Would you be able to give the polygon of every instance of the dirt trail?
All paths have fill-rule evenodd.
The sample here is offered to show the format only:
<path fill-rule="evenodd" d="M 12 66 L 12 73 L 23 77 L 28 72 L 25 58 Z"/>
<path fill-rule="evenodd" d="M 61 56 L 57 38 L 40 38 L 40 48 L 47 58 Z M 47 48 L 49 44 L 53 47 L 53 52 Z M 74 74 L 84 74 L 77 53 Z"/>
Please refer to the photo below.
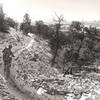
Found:
<path fill-rule="evenodd" d="M 24 99 L 27 97 L 23 98 L 25 97 L 23 95 L 19 93 L 19 90 L 18 92 L 14 86 L 15 85 L 11 82 L 12 81 L 8 79 L 7 81 L 5 78 L 3 69 L 5 68 L 1 67 L 0 68 L 0 75 L 7 84 L 8 90 L 8 92 L 9 90 L 11 94 L 18 98 L 18 100 L 26 100 L 28 99 Z"/>
<path fill-rule="evenodd" d="M 7 84 L 8 90 L 11 94 L 17 98 L 19 99 L 17 100 L 33 100 L 35 99 L 31 99 L 33 98 L 28 95 L 24 93 L 18 88 L 16 83 L 10 78 L 12 77 L 10 77 L 6 80 L 5 76 L 4 75 L 4 69 L 3 71 L 4 67 L 2 67 L 4 66 L 0 67 L 0 75 L 4 80 Z"/>

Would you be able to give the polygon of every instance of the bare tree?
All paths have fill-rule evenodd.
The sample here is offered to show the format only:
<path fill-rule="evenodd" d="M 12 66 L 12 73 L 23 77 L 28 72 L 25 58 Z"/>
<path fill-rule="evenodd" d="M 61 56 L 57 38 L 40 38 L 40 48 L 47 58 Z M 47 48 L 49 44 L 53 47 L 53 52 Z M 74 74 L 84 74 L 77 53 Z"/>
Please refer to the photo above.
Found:
<path fill-rule="evenodd" d="M 61 27 L 62 24 L 61 24 L 63 21 L 63 15 L 58 16 L 55 12 L 56 17 L 57 18 L 53 20 L 56 22 L 55 25 L 55 41 L 56 39 L 55 43 L 56 41 L 56 46 L 54 51 L 54 55 L 52 61 L 52 65 L 51 66 L 53 67 L 55 63 L 56 58 L 58 53 L 58 50 L 60 46 L 59 42 L 60 42 L 59 36 Z"/>

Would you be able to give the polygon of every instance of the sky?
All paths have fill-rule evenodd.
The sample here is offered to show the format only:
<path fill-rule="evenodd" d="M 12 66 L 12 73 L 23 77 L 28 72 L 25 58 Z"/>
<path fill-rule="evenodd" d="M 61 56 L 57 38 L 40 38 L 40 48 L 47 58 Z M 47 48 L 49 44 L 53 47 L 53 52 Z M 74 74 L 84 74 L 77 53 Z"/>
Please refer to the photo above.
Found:
<path fill-rule="evenodd" d="M 24 17 L 25 13 L 28 13 L 34 22 L 35 19 L 36 20 L 50 21 L 54 19 L 55 17 L 55 12 L 59 15 L 63 15 L 65 20 L 70 21 L 77 20 L 82 21 L 86 20 L 89 21 L 100 20 L 100 0 L 0 0 L 0 4 L 4 5 L 3 6 L 4 11 L 9 17 L 13 18 L 18 21 L 22 21 L 23 19 L 23 15 Z"/>

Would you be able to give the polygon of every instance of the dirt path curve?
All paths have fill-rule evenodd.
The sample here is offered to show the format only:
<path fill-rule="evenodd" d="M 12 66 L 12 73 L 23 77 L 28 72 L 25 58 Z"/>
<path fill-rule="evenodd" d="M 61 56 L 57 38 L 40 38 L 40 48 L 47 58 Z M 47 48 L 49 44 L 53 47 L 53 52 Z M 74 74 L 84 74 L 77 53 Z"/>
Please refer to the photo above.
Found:
<path fill-rule="evenodd" d="M 0 74 L 4 80 L 7 84 L 8 90 L 13 96 L 19 100 L 34 100 L 30 98 L 25 94 L 21 92 L 20 91 L 17 87 L 15 83 L 9 78 L 6 80 L 4 74 L 3 73 L 3 69 L 1 70 L 0 68 Z M 2 72 L 1 73 L 1 71 L 2 71 Z"/>

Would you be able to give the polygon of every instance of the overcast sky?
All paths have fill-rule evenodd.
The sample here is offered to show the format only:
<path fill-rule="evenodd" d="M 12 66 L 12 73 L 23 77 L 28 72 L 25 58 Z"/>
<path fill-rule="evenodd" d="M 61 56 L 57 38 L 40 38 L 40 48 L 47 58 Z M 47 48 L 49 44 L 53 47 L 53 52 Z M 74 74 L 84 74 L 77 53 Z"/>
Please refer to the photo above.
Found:
<path fill-rule="evenodd" d="M 100 0 L 0 0 L 0 4 L 1 3 L 3 4 L 4 12 L 9 16 L 19 21 L 21 21 L 22 20 L 25 13 L 29 13 L 29 14 L 33 20 L 33 21 L 36 20 L 40 20 L 51 21 L 55 15 L 55 11 L 58 15 L 63 14 L 64 16 L 64 17 L 67 21 L 76 20 L 89 20 L 87 21 L 94 20 L 100 20 Z"/>

